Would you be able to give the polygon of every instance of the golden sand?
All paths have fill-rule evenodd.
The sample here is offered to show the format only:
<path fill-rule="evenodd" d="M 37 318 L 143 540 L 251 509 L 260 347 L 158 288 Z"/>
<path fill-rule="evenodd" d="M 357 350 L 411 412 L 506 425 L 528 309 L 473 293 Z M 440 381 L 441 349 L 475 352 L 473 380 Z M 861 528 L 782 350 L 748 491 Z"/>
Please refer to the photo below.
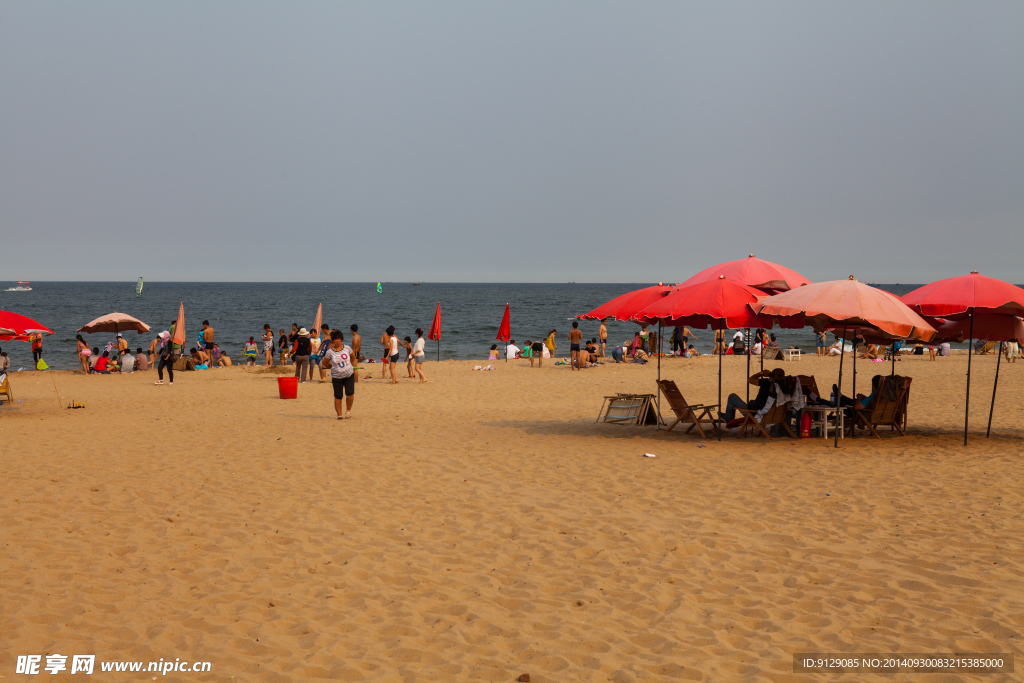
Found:
<path fill-rule="evenodd" d="M 581 372 L 501 361 L 494 372 L 474 372 L 470 362 L 427 363 L 428 385 L 405 379 L 396 387 L 375 379 L 358 383 L 354 419 L 334 420 L 330 384 L 306 383 L 294 402 L 277 399 L 276 375 L 237 368 L 176 374 L 176 385 L 153 386 L 155 372 L 91 377 L 65 372 L 12 374 L 17 403 L 0 406 L 0 541 L 5 559 L 0 581 L 0 679 L 13 679 L 17 654 L 97 654 L 97 660 L 206 659 L 213 673 L 159 676 L 162 680 L 273 681 L 511 681 L 528 672 L 533 681 L 661 681 L 979 680 L 968 675 L 830 676 L 791 673 L 793 652 L 1014 652 L 1020 672 L 1024 623 L 1023 364 L 1003 365 L 992 439 L 983 438 L 996 357 L 975 358 L 969 447 L 961 445 L 965 356 L 942 359 L 907 358 L 897 371 L 914 377 L 909 436 L 828 440 L 699 439 L 692 435 L 594 423 L 605 393 L 653 390 L 656 367 L 608 364 Z M 716 402 L 717 359 L 666 359 L 663 369 L 691 401 Z M 823 392 L 835 381 L 838 359 L 805 358 L 798 363 L 769 363 L 816 377 Z M 725 391 L 744 392 L 742 358 L 725 359 Z M 858 389 L 889 365 L 858 362 Z M 101 680 L 150 680 L 146 675 L 97 674 Z M 987 674 L 985 681 L 1022 680 L 1019 674 Z"/>

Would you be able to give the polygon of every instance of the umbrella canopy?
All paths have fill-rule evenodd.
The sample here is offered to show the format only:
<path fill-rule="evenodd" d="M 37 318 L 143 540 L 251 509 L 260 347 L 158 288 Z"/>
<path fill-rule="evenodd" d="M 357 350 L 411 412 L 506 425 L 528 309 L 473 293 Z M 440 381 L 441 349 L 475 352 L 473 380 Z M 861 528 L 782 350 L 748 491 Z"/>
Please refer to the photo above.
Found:
<path fill-rule="evenodd" d="M 632 291 L 615 298 L 587 313 L 576 317 L 580 319 L 589 320 L 614 319 L 621 321 L 628 321 L 650 305 L 671 293 L 676 287 L 660 284 L 654 286 Z"/>
<path fill-rule="evenodd" d="M 974 338 L 992 341 L 1017 341 L 1024 345 L 1024 320 L 1017 316 L 1002 315 L 985 311 L 975 313 L 972 331 L 970 318 L 958 320 L 936 320 L 936 340 L 954 341 L 960 343 L 969 338 L 972 333 Z"/>
<path fill-rule="evenodd" d="M 969 274 L 937 281 L 919 288 L 903 296 L 902 301 L 923 315 L 948 317 L 962 317 L 971 309 L 983 308 L 992 312 L 1010 315 L 1024 316 L 1024 289 L 1003 281 L 981 275 L 975 270 Z"/>
<path fill-rule="evenodd" d="M 756 289 L 730 281 L 721 275 L 716 279 L 677 289 L 643 309 L 632 318 L 634 322 L 650 325 L 660 322 L 666 326 L 673 327 L 687 325 L 704 329 L 710 326 L 714 329 L 727 328 L 732 329 L 766 327 L 772 327 L 773 317 L 756 315 L 750 306 L 766 295 Z"/>
<path fill-rule="evenodd" d="M 32 319 L 19 314 L 7 311 L 0 311 L 0 341 L 29 341 L 32 336 L 37 334 L 45 336 L 52 335 L 53 331 Z"/>
<path fill-rule="evenodd" d="M 776 316 L 791 316 L 803 314 L 807 323 L 813 326 L 816 331 L 846 327 L 853 329 L 868 329 L 883 337 L 894 339 L 904 339 L 911 338 L 929 342 L 935 334 L 934 328 L 897 297 L 885 291 L 857 282 L 852 276 L 847 280 L 831 281 L 806 285 L 797 289 L 775 295 L 753 305 L 753 309 L 758 313 Z"/>
<path fill-rule="evenodd" d="M 135 318 L 126 314 L 121 313 L 115 312 L 100 317 L 88 323 L 76 331 L 89 334 L 96 333 L 115 333 L 135 330 L 139 334 L 151 330 L 150 326 Z"/>
<path fill-rule="evenodd" d="M 786 291 L 811 283 L 808 279 L 793 270 L 777 264 L 762 260 L 751 254 L 746 258 L 720 264 L 701 271 L 677 286 L 681 288 L 717 279 L 721 275 L 727 280 L 761 290 Z"/>
<path fill-rule="evenodd" d="M 312 328 L 311 329 L 318 332 L 320 331 L 322 324 L 322 303 L 319 303 L 317 311 Z"/>
<path fill-rule="evenodd" d="M 173 349 L 181 348 L 185 343 L 186 339 L 184 313 L 183 302 L 180 303 L 179 312 L 171 334 L 171 342 Z"/>

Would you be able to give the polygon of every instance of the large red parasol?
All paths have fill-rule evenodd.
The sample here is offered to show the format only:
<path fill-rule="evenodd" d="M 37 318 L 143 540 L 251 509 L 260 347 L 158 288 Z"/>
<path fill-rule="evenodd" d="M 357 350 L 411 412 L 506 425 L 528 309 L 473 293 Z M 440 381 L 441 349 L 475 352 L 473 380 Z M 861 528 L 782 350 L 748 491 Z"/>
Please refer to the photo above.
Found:
<path fill-rule="evenodd" d="M 52 335 L 53 331 L 36 321 L 23 315 L 7 311 L 0 311 L 0 341 L 30 341 L 31 337 L 38 334 L 45 336 Z"/>
<path fill-rule="evenodd" d="M 76 331 L 89 334 L 96 333 L 116 333 L 134 330 L 141 334 L 151 329 L 150 326 L 135 318 L 126 314 L 121 313 L 115 312 L 100 317 L 88 323 Z"/>
<path fill-rule="evenodd" d="M 673 327 L 686 325 L 703 329 L 735 329 L 755 327 L 772 327 L 773 321 L 772 316 L 761 316 L 754 313 L 750 306 L 766 296 L 757 289 L 730 281 L 722 275 L 716 279 L 676 289 L 640 311 L 631 319 L 635 322 L 649 325 L 661 322 L 664 326 Z"/>
<path fill-rule="evenodd" d="M 753 309 L 758 313 L 776 316 L 791 316 L 803 314 L 807 323 L 813 326 L 816 331 L 841 328 L 871 330 L 876 334 L 896 340 L 911 338 L 929 342 L 935 334 L 934 328 L 923 318 L 912 310 L 897 297 L 886 291 L 857 282 L 852 276 L 847 280 L 831 281 L 811 284 L 770 297 L 753 305 Z"/>
<path fill-rule="evenodd" d="M 960 343 L 970 338 L 973 333 L 975 338 L 1002 342 L 1014 340 L 1024 345 L 1024 320 L 1019 316 L 1004 315 L 980 311 L 975 314 L 972 328 L 972 321 L 970 317 L 958 320 L 945 320 L 936 326 L 937 331 L 936 340 L 954 341 Z"/>
<path fill-rule="evenodd" d="M 935 335 L 935 329 L 897 297 L 885 291 L 860 283 L 851 276 L 848 280 L 832 281 L 806 285 L 768 298 L 754 305 L 752 309 L 763 314 L 785 316 L 804 315 L 806 321 L 817 331 L 842 328 L 844 341 L 848 331 L 866 330 L 873 336 L 894 340 L 911 338 L 929 342 Z M 840 360 L 838 389 L 841 396 L 843 359 L 845 348 L 844 342 Z M 853 395 L 856 391 L 856 353 L 854 355 Z M 838 448 L 839 429 L 837 427 L 834 447 Z"/>
<path fill-rule="evenodd" d="M 780 265 L 759 259 L 752 254 L 746 258 L 720 264 L 701 271 L 684 282 L 679 284 L 680 288 L 717 279 L 721 275 L 727 280 L 765 291 L 787 291 L 811 283 L 808 279 L 795 271 Z"/>
<path fill-rule="evenodd" d="M 968 313 L 970 309 L 986 309 L 994 313 L 1024 316 L 1024 289 L 1000 280 L 981 275 L 975 270 L 969 274 L 937 281 L 919 288 L 903 296 L 902 301 L 921 314 L 949 318 Z"/>
<path fill-rule="evenodd" d="M 1017 316 L 1024 315 L 1024 289 L 1003 281 L 980 275 L 976 270 L 967 275 L 940 280 L 914 290 L 903 297 L 903 301 L 925 315 L 941 316 L 952 319 L 967 319 L 967 337 L 972 343 L 975 338 L 990 338 L 975 327 L 981 314 L 1005 314 Z M 971 371 L 971 364 L 973 353 L 973 343 L 968 344 L 968 366 L 965 407 L 964 445 L 967 445 Z M 989 434 L 997 384 L 994 384 L 992 404 L 989 419 Z M 998 362 L 995 382 L 998 381 Z M 1000 336 L 1001 341 L 1006 339 Z"/>
<path fill-rule="evenodd" d="M 576 316 L 577 318 L 587 320 L 594 320 L 613 319 L 621 321 L 626 321 L 630 320 L 641 311 L 673 291 L 675 287 L 662 284 L 632 291 L 615 298 L 585 314 Z"/>

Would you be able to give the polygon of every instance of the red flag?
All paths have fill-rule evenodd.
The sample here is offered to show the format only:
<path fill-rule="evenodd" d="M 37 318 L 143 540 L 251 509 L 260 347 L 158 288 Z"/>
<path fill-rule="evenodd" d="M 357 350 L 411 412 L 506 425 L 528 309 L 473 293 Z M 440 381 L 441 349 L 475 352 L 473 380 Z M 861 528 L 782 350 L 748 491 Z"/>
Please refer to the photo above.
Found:
<path fill-rule="evenodd" d="M 507 303 L 504 315 L 495 340 L 506 342 L 510 341 L 510 315 L 509 306 Z"/>
<path fill-rule="evenodd" d="M 431 327 L 427 336 L 428 339 L 437 341 L 440 340 L 441 334 L 441 314 L 440 303 L 438 303 Z"/>

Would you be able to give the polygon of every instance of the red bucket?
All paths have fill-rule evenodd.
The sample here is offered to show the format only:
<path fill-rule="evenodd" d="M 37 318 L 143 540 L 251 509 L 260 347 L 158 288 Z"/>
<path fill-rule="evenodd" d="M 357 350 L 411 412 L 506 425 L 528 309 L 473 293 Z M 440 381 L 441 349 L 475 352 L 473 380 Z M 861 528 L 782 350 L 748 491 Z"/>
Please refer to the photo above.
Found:
<path fill-rule="evenodd" d="M 278 377 L 279 395 L 281 399 L 296 399 L 299 378 L 295 377 Z"/>

